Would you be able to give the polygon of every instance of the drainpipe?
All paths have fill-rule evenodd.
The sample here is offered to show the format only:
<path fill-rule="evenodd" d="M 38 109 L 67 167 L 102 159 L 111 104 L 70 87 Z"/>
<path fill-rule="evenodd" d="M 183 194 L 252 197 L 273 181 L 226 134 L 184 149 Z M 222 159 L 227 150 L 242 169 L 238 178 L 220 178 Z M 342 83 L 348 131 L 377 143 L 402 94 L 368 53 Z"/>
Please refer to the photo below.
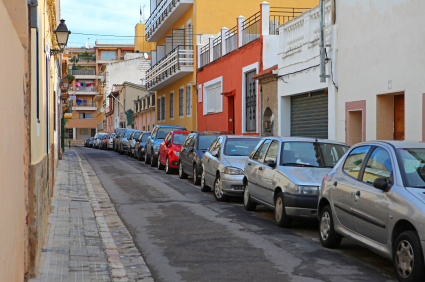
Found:
<path fill-rule="evenodd" d="M 260 136 L 263 136 L 263 130 L 262 132 L 263 126 L 262 128 L 263 123 L 262 119 L 263 109 L 263 99 L 262 86 L 260 86 Z"/>

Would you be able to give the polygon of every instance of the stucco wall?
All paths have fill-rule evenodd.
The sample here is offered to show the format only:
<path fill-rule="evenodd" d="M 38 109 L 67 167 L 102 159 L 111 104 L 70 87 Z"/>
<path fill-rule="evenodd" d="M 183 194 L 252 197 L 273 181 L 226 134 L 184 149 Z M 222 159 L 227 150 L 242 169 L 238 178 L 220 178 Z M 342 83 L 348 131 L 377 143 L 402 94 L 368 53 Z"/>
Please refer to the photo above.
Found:
<path fill-rule="evenodd" d="M 425 64 L 423 48 L 425 40 L 425 31 L 423 27 L 423 11 L 425 11 L 425 1 L 403 0 L 336 0 L 336 24 L 338 32 L 338 60 L 337 64 L 339 91 L 338 96 L 338 108 L 342 110 L 338 111 L 338 140 L 345 141 L 346 114 L 344 110 L 347 102 L 366 100 L 366 140 L 373 140 L 377 138 L 377 121 L 378 117 L 377 108 L 378 95 L 405 92 L 405 140 L 422 140 L 424 128 L 422 117 L 424 111 L 422 103 L 422 95 L 425 91 L 425 82 L 424 78 Z"/>
<path fill-rule="evenodd" d="M 262 130 L 261 134 L 264 136 L 271 136 L 269 135 L 277 136 L 278 134 L 279 123 L 278 120 L 278 82 L 276 76 L 271 76 L 273 77 L 268 77 L 260 80 L 260 87 L 262 87 L 262 106 L 261 110 L 262 122 L 261 126 Z M 272 115 L 269 120 L 273 125 L 271 132 L 267 133 L 264 127 L 264 123 L 265 119 L 264 118 L 265 112 L 268 107 L 272 111 Z"/>
<path fill-rule="evenodd" d="M 0 82 L 3 88 L 0 95 L 2 99 L 0 106 L 0 131 L 6 134 L 0 147 L 0 155 L 2 160 L 0 164 L 0 265 L 0 281 L 24 281 L 24 243 L 25 239 L 26 213 L 25 207 L 26 189 L 25 151 L 24 93 L 25 89 L 25 61 L 27 57 L 19 36 L 26 40 L 24 27 L 23 34 L 18 34 L 11 17 L 19 21 L 18 14 L 10 15 L 3 2 L 0 0 L 0 21 L 2 40 L 0 47 L 0 60 L 2 64 L 0 71 Z M 26 17 L 25 13 L 26 1 L 6 1 L 12 12 L 25 12 L 21 17 Z M 25 28 L 26 21 L 21 20 Z"/>

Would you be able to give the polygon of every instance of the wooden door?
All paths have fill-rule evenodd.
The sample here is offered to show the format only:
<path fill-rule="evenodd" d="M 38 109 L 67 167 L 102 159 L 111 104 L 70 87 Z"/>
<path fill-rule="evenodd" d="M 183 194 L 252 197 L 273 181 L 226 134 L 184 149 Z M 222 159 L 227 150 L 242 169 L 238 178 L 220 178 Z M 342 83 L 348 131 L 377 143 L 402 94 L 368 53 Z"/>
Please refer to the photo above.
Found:
<path fill-rule="evenodd" d="M 404 98 L 404 94 L 400 95 L 398 95 L 394 96 L 394 140 L 404 140 L 405 138 L 405 121 Z"/>

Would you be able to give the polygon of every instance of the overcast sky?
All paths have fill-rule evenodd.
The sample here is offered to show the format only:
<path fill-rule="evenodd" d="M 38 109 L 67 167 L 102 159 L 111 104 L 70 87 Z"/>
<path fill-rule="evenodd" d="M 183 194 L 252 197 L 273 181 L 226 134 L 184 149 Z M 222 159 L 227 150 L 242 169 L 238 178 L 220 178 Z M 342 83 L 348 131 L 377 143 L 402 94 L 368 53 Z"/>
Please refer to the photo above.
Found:
<path fill-rule="evenodd" d="M 115 37 L 108 37 L 92 35 L 80 35 L 76 33 L 92 34 L 115 35 L 125 35 L 134 36 L 134 28 L 136 24 L 140 22 L 140 6 L 145 5 L 144 12 L 146 13 L 145 20 L 149 18 L 149 0 L 61 0 L 61 18 L 66 20 L 67 27 L 72 32 L 68 42 L 68 46 L 73 47 L 77 47 L 82 46 L 89 41 L 92 46 L 96 39 L 101 43 L 132 43 L 135 38 L 129 37 L 125 38 Z"/>

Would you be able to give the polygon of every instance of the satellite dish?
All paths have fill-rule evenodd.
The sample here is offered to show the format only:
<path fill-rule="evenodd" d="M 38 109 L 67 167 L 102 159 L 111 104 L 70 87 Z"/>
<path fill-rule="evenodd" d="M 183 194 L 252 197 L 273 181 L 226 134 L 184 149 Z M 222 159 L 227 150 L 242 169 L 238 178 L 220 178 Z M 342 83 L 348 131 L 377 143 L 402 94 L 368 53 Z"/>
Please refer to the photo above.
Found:
<path fill-rule="evenodd" d="M 89 49 L 91 48 L 88 42 L 87 44 L 86 42 L 85 46 L 88 50 Z"/>
<path fill-rule="evenodd" d="M 100 110 L 101 113 L 104 113 L 105 111 L 104 107 L 103 109 L 102 107 Z"/>
<path fill-rule="evenodd" d="M 144 58 L 146 59 L 150 58 L 149 57 L 148 53 L 144 53 Z"/>

